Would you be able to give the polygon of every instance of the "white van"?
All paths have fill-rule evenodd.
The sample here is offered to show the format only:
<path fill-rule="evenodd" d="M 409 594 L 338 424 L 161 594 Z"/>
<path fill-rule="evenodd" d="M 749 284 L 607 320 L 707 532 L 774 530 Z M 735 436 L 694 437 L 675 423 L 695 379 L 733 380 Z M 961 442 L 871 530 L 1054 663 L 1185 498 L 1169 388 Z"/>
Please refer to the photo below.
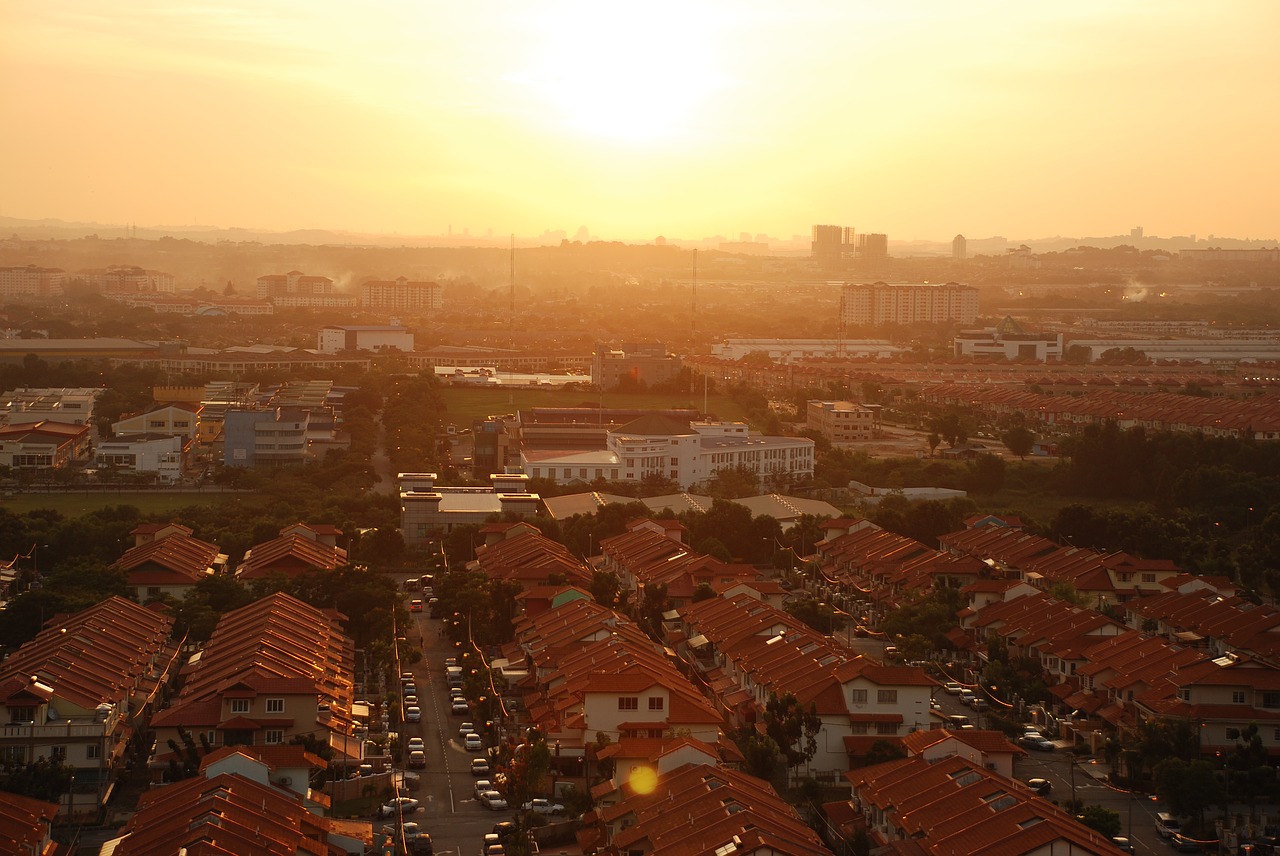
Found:
<path fill-rule="evenodd" d="M 1174 835 L 1180 833 L 1180 824 L 1176 816 L 1167 812 L 1158 812 L 1156 816 L 1156 820 L 1155 824 L 1157 833 L 1162 837 L 1166 838 L 1170 838 Z"/>

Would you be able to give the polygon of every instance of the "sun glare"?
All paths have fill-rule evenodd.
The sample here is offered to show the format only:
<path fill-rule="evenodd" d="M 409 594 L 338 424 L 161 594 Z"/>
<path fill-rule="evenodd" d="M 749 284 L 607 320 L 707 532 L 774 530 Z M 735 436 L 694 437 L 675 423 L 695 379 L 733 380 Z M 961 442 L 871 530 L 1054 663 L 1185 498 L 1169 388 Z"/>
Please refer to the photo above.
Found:
<path fill-rule="evenodd" d="M 728 86 L 727 76 L 716 68 L 717 47 L 708 30 L 686 14 L 669 16 L 660 8 L 648 7 L 642 15 L 629 8 L 602 4 L 576 7 L 538 20 L 531 65 L 512 76 L 513 81 L 527 87 L 536 104 L 545 109 L 537 115 L 554 130 L 619 143 L 647 144 L 668 141 L 686 141 L 697 133 L 699 114 L 711 97 Z"/>
<path fill-rule="evenodd" d="M 645 794 L 653 792 L 657 785 L 657 774 L 652 768 L 640 766 L 632 770 L 629 777 L 628 783 L 635 792 L 639 794 Z"/>

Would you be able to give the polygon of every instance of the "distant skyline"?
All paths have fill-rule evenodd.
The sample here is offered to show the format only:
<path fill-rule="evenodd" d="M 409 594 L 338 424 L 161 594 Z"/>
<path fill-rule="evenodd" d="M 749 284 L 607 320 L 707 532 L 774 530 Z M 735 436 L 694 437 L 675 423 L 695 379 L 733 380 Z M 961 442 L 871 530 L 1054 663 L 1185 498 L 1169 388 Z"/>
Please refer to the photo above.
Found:
<path fill-rule="evenodd" d="M 227 0 L 219 4 L 11 0 L 0 14 L 0 216 L 175 227 L 198 224 L 277 231 L 307 229 L 415 235 L 578 232 L 618 241 L 766 233 L 787 240 L 821 222 L 886 233 L 895 241 L 1128 233 L 1269 238 L 1278 234 L 1274 142 L 1280 135 L 1280 3 L 1264 0 L 1066 3 L 820 0 L 809 2 L 477 2 L 457 4 L 378 0 L 356 5 L 294 0 Z"/>

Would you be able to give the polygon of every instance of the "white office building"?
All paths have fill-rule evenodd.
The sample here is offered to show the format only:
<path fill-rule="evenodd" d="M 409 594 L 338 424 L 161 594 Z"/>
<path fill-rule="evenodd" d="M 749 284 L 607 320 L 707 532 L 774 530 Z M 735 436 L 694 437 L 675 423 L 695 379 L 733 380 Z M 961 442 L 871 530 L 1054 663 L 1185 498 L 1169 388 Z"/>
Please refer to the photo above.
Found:
<path fill-rule="evenodd" d="M 812 478 L 814 462 L 814 442 L 807 438 L 759 435 L 742 422 L 692 422 L 685 426 L 659 414 L 645 416 L 607 434 L 606 450 L 521 450 L 521 462 L 525 473 L 531 478 L 546 478 L 559 483 L 578 481 L 589 482 L 597 478 L 618 481 L 642 481 L 647 475 L 672 479 L 685 490 L 713 476 L 717 470 L 743 468 L 763 477 L 785 477 L 789 482 Z"/>

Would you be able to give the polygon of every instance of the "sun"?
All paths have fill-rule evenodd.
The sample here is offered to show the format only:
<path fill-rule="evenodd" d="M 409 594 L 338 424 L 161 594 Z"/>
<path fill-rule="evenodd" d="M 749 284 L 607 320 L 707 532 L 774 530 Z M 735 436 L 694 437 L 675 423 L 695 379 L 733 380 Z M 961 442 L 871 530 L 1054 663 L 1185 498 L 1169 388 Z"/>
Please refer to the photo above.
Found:
<path fill-rule="evenodd" d="M 531 66 L 512 76 L 513 81 L 529 88 L 540 124 L 575 135 L 620 143 L 650 143 L 687 140 L 696 133 L 702 110 L 713 97 L 728 86 L 728 77 L 718 68 L 716 43 L 687 11 L 667 13 L 662 4 L 638 7 L 596 3 L 563 7 L 537 20 L 535 49 Z"/>

